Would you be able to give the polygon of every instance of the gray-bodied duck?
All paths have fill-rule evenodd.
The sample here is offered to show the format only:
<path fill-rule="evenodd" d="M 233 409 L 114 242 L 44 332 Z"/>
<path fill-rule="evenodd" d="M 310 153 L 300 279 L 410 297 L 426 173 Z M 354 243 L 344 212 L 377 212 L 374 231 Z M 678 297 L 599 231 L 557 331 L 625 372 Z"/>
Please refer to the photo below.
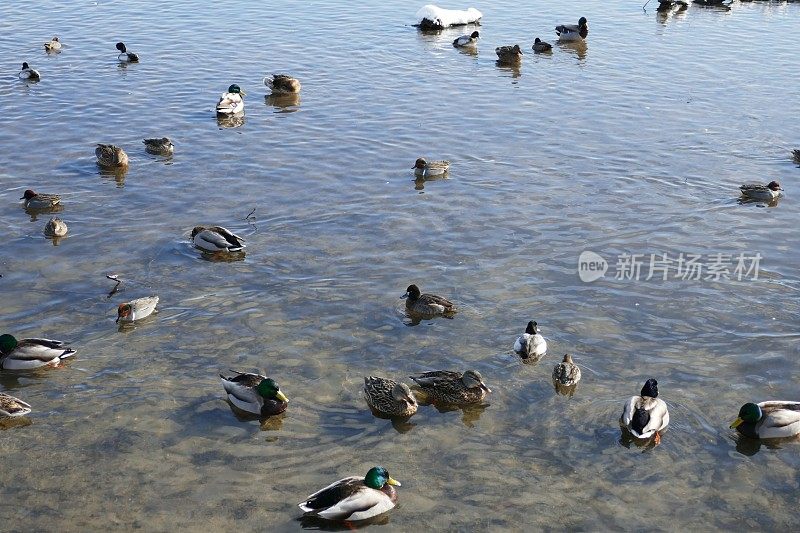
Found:
<path fill-rule="evenodd" d="M 21 69 L 18 75 L 19 79 L 30 81 L 39 81 L 41 77 L 40 73 L 36 70 L 30 67 L 27 62 L 23 62 Z"/>
<path fill-rule="evenodd" d="M 58 52 L 62 50 L 62 45 L 60 41 L 58 36 L 54 36 L 50 41 L 44 43 L 44 48 L 47 53 L 53 52 Z"/>
<path fill-rule="evenodd" d="M 277 95 L 298 94 L 301 89 L 301 84 L 296 78 L 283 74 L 273 74 L 275 75 L 265 77 L 263 80 L 265 85 L 270 89 L 272 94 Z"/>
<path fill-rule="evenodd" d="M 265 376 L 251 373 L 247 373 L 230 370 L 236 375 L 229 377 L 220 374 L 221 381 L 231 403 L 240 410 L 263 417 L 276 415 L 284 412 L 288 405 L 288 399 L 274 380 Z"/>
<path fill-rule="evenodd" d="M 514 345 L 514 351 L 519 355 L 525 358 L 529 358 L 533 357 L 538 358 L 545 354 L 547 350 L 547 343 L 543 336 L 537 330 L 538 325 L 536 321 L 529 321 L 523 334 L 518 337 Z"/>
<path fill-rule="evenodd" d="M 0 369 L 13 370 L 25 370 L 39 368 L 47 365 L 58 366 L 62 360 L 74 356 L 75 350 L 64 346 L 68 343 L 56 340 L 37 338 L 17 339 L 9 334 L 2 334 L 0 338 Z"/>
<path fill-rule="evenodd" d="M 33 210 L 40 209 L 51 209 L 59 205 L 61 201 L 60 196 L 53 194 L 37 193 L 30 189 L 25 191 L 20 200 L 24 200 L 24 208 Z"/>
<path fill-rule="evenodd" d="M 151 296 L 136 299 L 123 303 L 118 306 L 116 323 L 130 323 L 148 317 L 154 312 L 159 301 L 159 296 Z"/>
<path fill-rule="evenodd" d="M 393 417 L 409 417 L 417 412 L 418 404 L 410 388 L 405 384 L 397 382 L 391 379 L 373 376 L 364 377 L 364 393 L 366 401 L 371 408 L 381 414 Z"/>
<path fill-rule="evenodd" d="M 660 431 L 664 430 L 669 424 L 669 415 L 666 403 L 658 397 L 657 381 L 651 377 L 646 382 L 641 391 L 641 395 L 631 397 L 626 403 L 619 423 L 626 428 L 633 436 L 639 439 L 647 439 L 654 437 L 655 444 L 660 443 Z"/>
<path fill-rule="evenodd" d="M 762 439 L 791 437 L 800 434 L 800 402 L 788 401 L 766 401 L 758 403 L 746 403 L 740 409 L 737 419 L 729 427 L 734 428 L 740 433 L 748 437 Z"/>
<path fill-rule="evenodd" d="M 416 177 L 421 178 L 431 178 L 446 175 L 449 171 L 450 161 L 444 160 L 437 160 L 429 161 L 424 158 L 418 158 L 415 163 L 413 169 Z"/>
<path fill-rule="evenodd" d="M 170 138 L 166 137 L 160 138 L 148 138 L 143 140 L 145 147 L 145 151 L 151 154 L 157 155 L 168 156 L 172 155 L 174 152 L 174 145 Z"/>
<path fill-rule="evenodd" d="M 410 313 L 420 315 L 432 316 L 443 315 L 445 316 L 454 314 L 457 310 L 454 304 L 446 298 L 432 294 L 425 293 L 421 293 L 419 287 L 414 284 L 408 286 L 406 292 L 402 297 L 406 299 L 406 310 Z"/>
<path fill-rule="evenodd" d="M 484 382 L 480 372 L 473 370 L 468 370 L 464 373 L 453 371 L 435 371 L 427 372 L 413 376 L 409 376 L 424 393 L 429 403 L 440 403 L 450 405 L 462 405 L 480 403 L 491 390 Z"/>
<path fill-rule="evenodd" d="M 584 17 L 580 17 L 577 25 L 560 25 L 555 28 L 555 30 L 560 40 L 564 42 L 584 41 L 588 35 L 588 20 Z"/>
<path fill-rule="evenodd" d="M 129 162 L 128 156 L 122 148 L 111 144 L 97 144 L 95 152 L 98 165 L 105 168 L 113 168 L 126 167 Z"/>
<path fill-rule="evenodd" d="M 28 403 L 8 394 L 0 392 L 0 418 L 12 418 L 25 416 L 31 412 L 31 407 Z"/>
<path fill-rule="evenodd" d="M 216 226 L 204 227 L 206 226 L 195 226 L 192 231 L 191 236 L 193 243 L 196 247 L 209 252 L 237 252 L 246 247 L 243 238 L 233 233 L 224 227 Z"/>
<path fill-rule="evenodd" d="M 769 201 L 781 196 L 783 189 L 777 181 L 772 181 L 766 185 L 755 183 L 741 185 L 740 188 L 741 194 L 746 198 L 757 200 Z"/>
<path fill-rule="evenodd" d="M 231 84 L 226 92 L 222 93 L 216 107 L 217 114 L 226 115 L 238 114 L 244 111 L 244 101 L 242 97 L 247 94 L 236 84 Z"/>
<path fill-rule="evenodd" d="M 468 35 L 463 35 L 457 38 L 453 42 L 453 46 L 457 48 L 462 48 L 473 47 L 477 45 L 477 42 L 480 37 L 479 31 L 474 31 Z"/>
<path fill-rule="evenodd" d="M 398 497 L 394 486 L 401 486 L 400 482 L 390 477 L 388 472 L 384 467 L 377 466 L 370 469 L 365 477 L 353 476 L 341 479 L 310 495 L 303 502 L 298 505 L 306 514 L 328 520 L 352 522 L 369 519 L 384 513 L 395 507 Z"/>

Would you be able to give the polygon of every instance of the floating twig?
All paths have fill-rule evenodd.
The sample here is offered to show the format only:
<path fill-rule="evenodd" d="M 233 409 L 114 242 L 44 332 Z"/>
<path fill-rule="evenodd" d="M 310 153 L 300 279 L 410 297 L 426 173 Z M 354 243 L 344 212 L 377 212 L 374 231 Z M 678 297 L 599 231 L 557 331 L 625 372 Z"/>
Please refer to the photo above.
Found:
<path fill-rule="evenodd" d="M 120 290 L 119 288 L 122 282 L 117 274 L 106 274 L 106 278 L 116 282 L 116 284 L 112 290 L 108 293 L 107 298 L 110 298 Z"/>
<path fill-rule="evenodd" d="M 256 208 L 253 208 L 251 212 L 245 217 L 246 220 L 250 220 L 252 216 L 253 220 L 254 219 L 257 217 L 253 216 L 256 210 Z"/>

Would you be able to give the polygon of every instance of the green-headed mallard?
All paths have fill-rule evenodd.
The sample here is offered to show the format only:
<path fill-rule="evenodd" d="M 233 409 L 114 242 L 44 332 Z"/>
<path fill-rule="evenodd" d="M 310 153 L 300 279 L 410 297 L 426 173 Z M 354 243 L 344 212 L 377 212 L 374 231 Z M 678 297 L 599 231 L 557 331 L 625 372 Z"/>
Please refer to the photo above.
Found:
<path fill-rule="evenodd" d="M 98 165 L 102 167 L 109 168 L 126 167 L 129 162 L 129 158 L 123 149 L 115 145 L 107 144 L 98 144 L 95 153 Z"/>
<path fill-rule="evenodd" d="M 525 358 L 529 358 L 533 357 L 538 358 L 545 354 L 547 350 L 547 342 L 541 334 L 536 330 L 538 325 L 536 321 L 529 321 L 526 328 L 525 332 L 516 339 L 514 346 L 514 351 L 521 356 Z"/>
<path fill-rule="evenodd" d="M 573 362 L 572 358 L 569 354 L 565 354 L 562 362 L 555 365 L 552 376 L 553 381 L 558 385 L 567 386 L 576 385 L 581 378 L 581 372 L 579 367 Z"/>
<path fill-rule="evenodd" d="M 762 184 L 745 184 L 740 186 L 740 190 L 742 195 L 747 198 L 756 200 L 769 201 L 781 196 L 782 187 L 780 185 L 777 181 L 772 181 L 766 185 Z"/>
<path fill-rule="evenodd" d="M 193 228 L 191 235 L 193 244 L 200 249 L 211 252 L 237 252 L 245 248 L 244 239 L 235 234 L 223 227 L 217 226 L 203 227 L 205 226 L 198 226 Z"/>
<path fill-rule="evenodd" d="M 758 403 L 746 403 L 741 407 L 737 418 L 730 426 L 747 437 L 765 439 L 791 437 L 800 433 L 800 402 L 788 401 L 766 401 Z"/>
<path fill-rule="evenodd" d="M 30 81 L 39 81 L 41 77 L 39 72 L 29 66 L 27 62 L 23 62 L 21 70 L 18 75 L 19 79 Z"/>
<path fill-rule="evenodd" d="M 54 36 L 50 41 L 44 43 L 44 48 L 46 52 L 57 52 L 61 50 L 62 46 L 58 36 Z"/>
<path fill-rule="evenodd" d="M 123 63 L 139 63 L 139 56 L 135 53 L 127 50 L 127 48 L 125 44 L 121 42 L 117 42 L 115 46 L 120 53 L 118 56 L 118 60 Z"/>
<path fill-rule="evenodd" d="M 407 287 L 407 291 L 403 296 L 406 300 L 406 309 L 409 313 L 418 315 L 431 316 L 443 315 L 447 316 L 457 312 L 455 305 L 444 297 L 426 293 L 422 294 L 416 285 L 413 284 Z"/>
<path fill-rule="evenodd" d="M 474 31 L 469 35 L 464 35 L 457 38 L 453 41 L 453 46 L 459 48 L 469 47 L 473 47 L 477 45 L 477 42 L 480 37 L 479 31 Z"/>
<path fill-rule="evenodd" d="M 32 190 L 26 190 L 20 200 L 24 200 L 24 208 L 33 210 L 44 209 L 52 209 L 59 205 L 61 200 L 60 196 L 52 194 L 37 193 Z"/>
<path fill-rule="evenodd" d="M 31 412 L 31 406 L 27 403 L 13 396 L 0 392 L 0 418 L 9 417 L 9 418 L 25 416 Z"/>
<path fill-rule="evenodd" d="M 2 334 L 0 338 L 0 369 L 13 370 L 24 370 L 38 368 L 46 365 L 57 366 L 63 359 L 73 356 L 76 350 L 65 347 L 65 342 L 54 340 L 37 338 L 17 339 L 9 334 Z"/>
<path fill-rule="evenodd" d="M 296 78 L 283 74 L 273 74 L 275 75 L 265 77 L 263 80 L 264 84 L 270 89 L 272 94 L 277 95 L 295 94 L 300 92 L 301 88 L 301 84 Z"/>
<path fill-rule="evenodd" d="M 163 137 L 161 138 L 151 138 L 143 140 L 146 152 L 157 155 L 168 156 L 174 154 L 174 145 L 168 137 Z"/>
<path fill-rule="evenodd" d="M 305 501 L 297 505 L 307 514 L 329 520 L 358 521 L 372 518 L 388 511 L 395 507 L 398 497 L 397 492 L 392 486 L 401 486 L 399 482 L 390 477 L 386 469 L 382 467 L 377 466 L 370 469 L 365 477 L 354 476 L 341 479 L 307 497 Z"/>
<path fill-rule="evenodd" d="M 418 158 L 413 168 L 416 177 L 421 178 L 429 178 L 441 176 L 449 172 L 450 161 L 444 160 L 440 160 L 428 161 L 423 158 Z"/>
<path fill-rule="evenodd" d="M 460 405 L 480 403 L 491 390 L 484 382 L 480 372 L 473 370 L 468 370 L 464 373 L 452 371 L 435 371 L 427 372 L 414 376 L 409 376 L 420 388 L 425 393 L 427 401 L 431 403 L 439 403 L 451 405 Z"/>
<path fill-rule="evenodd" d="M 225 115 L 232 114 L 236 114 L 244 111 L 244 102 L 242 96 L 247 95 L 237 84 L 231 84 L 226 92 L 222 93 L 216 107 L 216 113 Z"/>
<path fill-rule="evenodd" d="M 371 408 L 381 414 L 393 417 L 409 417 L 416 413 L 418 404 L 408 385 L 386 378 L 370 376 L 364 378 L 364 392 L 366 401 Z"/>
<path fill-rule="evenodd" d="M 277 383 L 272 379 L 262 375 L 241 372 L 230 370 L 237 375 L 230 377 L 219 374 L 224 388 L 228 395 L 228 399 L 234 406 L 243 411 L 263 417 L 280 414 L 285 411 L 288 405 L 288 399 L 280 389 Z"/>
<path fill-rule="evenodd" d="M 555 30 L 560 40 L 566 42 L 585 40 L 588 35 L 588 23 L 586 17 L 581 17 L 579 20 L 577 25 L 560 25 L 555 28 Z"/>
<path fill-rule="evenodd" d="M 640 396 L 633 396 L 626 403 L 619 422 L 635 437 L 639 439 L 647 439 L 654 436 L 655 445 L 660 442 L 660 432 L 669 425 L 669 415 L 666 403 L 658 397 L 657 380 L 650 378 L 646 382 L 641 391 Z"/>
<path fill-rule="evenodd" d="M 118 306 L 118 315 L 116 322 L 130 323 L 144 318 L 150 315 L 154 312 L 159 300 L 159 296 L 152 296 L 135 299 L 129 302 L 123 303 Z"/>
<path fill-rule="evenodd" d="M 519 45 L 515 45 L 511 46 L 500 46 L 495 49 L 499 61 L 504 63 L 515 62 L 519 61 L 522 58 L 523 54 Z"/>
<path fill-rule="evenodd" d="M 68 231 L 68 228 L 65 222 L 59 218 L 53 216 L 47 223 L 44 229 L 45 235 L 52 237 L 62 237 L 66 235 Z"/>

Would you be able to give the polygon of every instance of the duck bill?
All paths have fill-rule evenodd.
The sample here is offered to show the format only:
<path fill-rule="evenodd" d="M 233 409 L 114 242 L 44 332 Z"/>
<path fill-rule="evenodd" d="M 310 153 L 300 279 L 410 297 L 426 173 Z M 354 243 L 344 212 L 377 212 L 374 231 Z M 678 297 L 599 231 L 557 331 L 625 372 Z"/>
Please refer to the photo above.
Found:
<path fill-rule="evenodd" d="M 740 425 L 745 421 L 741 418 L 737 418 L 730 426 L 731 429 L 737 428 Z"/>
<path fill-rule="evenodd" d="M 285 394 L 281 391 L 277 391 L 276 396 L 276 398 L 284 402 L 288 402 L 289 401 Z"/>
<path fill-rule="evenodd" d="M 391 477 L 389 477 L 387 483 L 387 484 L 395 486 L 401 486 L 401 483 Z"/>
<path fill-rule="evenodd" d="M 484 384 L 483 383 L 479 386 L 487 393 L 491 393 L 492 392 L 490 388 Z"/>
<path fill-rule="evenodd" d="M 119 321 L 121 317 L 120 318 L 119 314 L 115 321 L 115 323 L 119 323 Z"/>
<path fill-rule="evenodd" d="M 409 297 L 409 293 L 407 292 L 400 296 L 401 299 L 405 299 Z"/>

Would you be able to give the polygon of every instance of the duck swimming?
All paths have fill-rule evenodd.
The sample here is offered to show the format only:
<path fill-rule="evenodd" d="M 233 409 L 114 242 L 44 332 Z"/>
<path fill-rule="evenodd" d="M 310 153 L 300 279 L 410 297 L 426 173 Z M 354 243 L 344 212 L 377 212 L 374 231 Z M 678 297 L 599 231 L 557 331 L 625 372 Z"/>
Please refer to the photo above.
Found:
<path fill-rule="evenodd" d="M 772 181 L 768 184 L 745 184 L 740 186 L 741 193 L 744 197 L 757 200 L 763 200 L 767 201 L 772 200 L 780 196 L 783 190 L 777 181 Z"/>
<path fill-rule="evenodd" d="M 544 41 L 537 37 L 534 42 L 532 48 L 535 52 L 540 53 L 547 52 L 552 50 L 552 45 Z"/>
<path fill-rule="evenodd" d="M 555 365 L 552 376 L 553 381 L 562 386 L 571 386 L 577 384 L 581 377 L 581 373 L 580 369 L 573 361 L 571 355 L 565 354 L 562 362 Z"/>
<path fill-rule="evenodd" d="M 53 366 L 58 366 L 62 360 L 74 356 L 75 350 L 65 347 L 65 342 L 54 340 L 37 338 L 17 339 L 9 334 L 2 334 L 0 338 L 0 369 L 13 370 L 25 370 L 37 368 L 48 365 Z"/>
<path fill-rule="evenodd" d="M 560 40 L 565 42 L 585 40 L 588 35 L 588 23 L 586 17 L 581 17 L 579 20 L 577 25 L 560 25 L 555 28 L 555 30 Z"/>
<path fill-rule="evenodd" d="M 33 69 L 29 66 L 27 62 L 23 62 L 22 65 L 21 70 L 18 75 L 19 79 L 30 81 L 39 81 L 41 77 L 39 72 Z"/>
<path fill-rule="evenodd" d="M 44 233 L 48 236 L 58 237 L 62 237 L 66 235 L 68 231 L 68 227 L 61 219 L 56 217 L 52 217 L 45 226 Z"/>
<path fill-rule="evenodd" d="M 666 403 L 658 397 L 657 381 L 651 378 L 647 380 L 641 391 L 640 396 L 633 396 L 626 403 L 619 422 L 637 439 L 648 439 L 653 437 L 656 445 L 660 442 L 660 432 L 669 425 L 669 415 Z"/>
<path fill-rule="evenodd" d="M 545 354 L 547 350 L 547 342 L 541 334 L 536 330 L 538 325 L 536 321 L 529 321 L 525 331 L 516 341 L 514 345 L 514 351 L 521 356 L 525 358 L 538 358 Z"/>
<path fill-rule="evenodd" d="M 457 38 L 453 41 L 453 46 L 458 48 L 467 47 L 472 47 L 477 45 L 477 42 L 480 37 L 479 31 L 474 31 L 469 35 L 464 35 Z"/>
<path fill-rule="evenodd" d="M 511 46 L 505 46 L 497 47 L 495 50 L 500 62 L 514 62 L 518 61 L 522 58 L 523 54 L 519 45 L 515 45 Z"/>
<path fill-rule="evenodd" d="M 443 297 L 431 294 L 422 294 L 416 284 L 409 285 L 406 292 L 403 296 L 406 300 L 406 310 L 413 314 L 433 316 L 442 315 L 449 315 L 455 313 L 457 309 L 453 303 Z"/>
<path fill-rule="evenodd" d="M 402 485 L 397 480 L 393 479 L 385 468 L 377 466 L 370 469 L 364 477 L 354 476 L 343 478 L 312 494 L 298 505 L 306 514 L 329 520 L 336 520 L 352 522 L 369 519 L 384 513 L 395 507 L 398 498 L 397 491 L 392 487 Z"/>
<path fill-rule="evenodd" d="M 159 296 L 151 296 L 136 299 L 129 302 L 123 303 L 118 306 L 118 316 L 115 323 L 130 323 L 145 318 L 153 313 L 159 301 Z"/>
<path fill-rule="evenodd" d="M 413 168 L 416 177 L 420 178 L 424 178 L 441 176 L 449 172 L 450 161 L 445 160 L 433 161 L 428 161 L 423 158 L 418 158 Z"/>
<path fill-rule="evenodd" d="M 788 401 L 767 401 L 758 403 L 746 403 L 740 409 L 737 419 L 729 427 L 734 428 L 740 433 L 748 437 L 762 439 L 791 437 L 800 434 L 800 402 Z"/>
<path fill-rule="evenodd" d="M 97 144 L 95 152 L 98 165 L 102 167 L 109 168 L 124 167 L 128 165 L 129 161 L 128 156 L 123 149 L 115 145 L 107 144 Z"/>
<path fill-rule="evenodd" d="M 229 377 L 220 374 L 221 381 L 231 403 L 240 410 L 263 417 L 276 415 L 284 412 L 288 405 L 288 399 L 274 380 L 262 375 L 241 372 L 230 370 L 237 375 Z"/>
<path fill-rule="evenodd" d="M 268 76 L 263 79 L 264 83 L 271 91 L 275 95 L 283 95 L 300 93 L 301 88 L 301 84 L 296 78 L 283 74 L 274 74 L 271 78 Z"/>
<path fill-rule="evenodd" d="M 39 209 L 50 209 L 59 205 L 61 201 L 60 196 L 52 194 L 37 193 L 32 190 L 26 190 L 20 200 L 25 200 L 24 205 L 25 208 L 34 210 Z"/>
<path fill-rule="evenodd" d="M 244 102 L 242 96 L 247 95 L 237 84 L 231 84 L 226 92 L 222 93 L 216 107 L 217 114 L 227 115 L 240 113 L 244 111 Z"/>
<path fill-rule="evenodd" d="M 244 239 L 235 234 L 223 227 L 217 226 L 203 227 L 205 226 L 198 226 L 192 229 L 191 235 L 193 243 L 196 247 L 209 252 L 237 252 L 245 248 Z"/>
<path fill-rule="evenodd" d="M 410 388 L 406 385 L 387 378 L 371 376 L 364 378 L 364 393 L 366 401 L 371 408 L 381 414 L 394 417 L 409 417 L 417 412 L 418 404 Z"/>
<path fill-rule="evenodd" d="M 484 382 L 480 372 L 473 370 L 467 370 L 464 374 L 454 371 L 435 371 L 427 372 L 414 376 L 409 376 L 425 394 L 427 400 L 431 403 L 440 403 L 450 405 L 462 405 L 480 403 L 491 390 Z"/>
<path fill-rule="evenodd" d="M 115 46 L 118 51 L 120 52 L 118 56 L 118 60 L 123 63 L 139 63 L 139 57 L 136 53 L 128 51 L 126 46 L 123 42 L 118 42 Z"/>
<path fill-rule="evenodd" d="M 61 50 L 62 46 L 59 40 L 58 36 L 54 36 L 50 41 L 44 43 L 44 48 L 46 52 L 57 52 Z"/>
<path fill-rule="evenodd" d="M 24 416 L 31 412 L 31 405 L 13 396 L 0 392 L 0 418 L 12 418 Z"/>

